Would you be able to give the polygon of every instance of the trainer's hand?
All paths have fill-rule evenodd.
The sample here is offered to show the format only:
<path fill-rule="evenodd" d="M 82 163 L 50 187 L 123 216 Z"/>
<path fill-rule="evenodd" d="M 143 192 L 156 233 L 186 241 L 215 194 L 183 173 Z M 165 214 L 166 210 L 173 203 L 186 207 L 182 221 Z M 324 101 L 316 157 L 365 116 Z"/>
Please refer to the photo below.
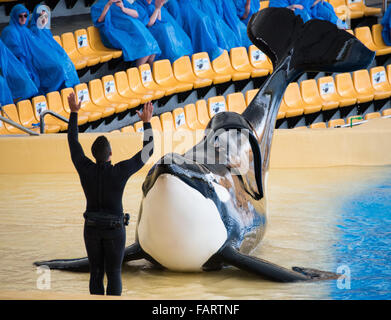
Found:
<path fill-rule="evenodd" d="M 149 102 L 145 103 L 143 108 L 143 112 L 141 114 L 137 109 L 136 112 L 141 120 L 145 123 L 146 122 L 150 122 L 151 118 L 152 118 L 153 110 L 153 106 L 152 102 Z"/>
<path fill-rule="evenodd" d="M 80 110 L 81 106 L 81 100 L 78 104 L 76 98 L 76 97 L 74 93 L 71 93 L 68 97 L 68 101 L 71 112 L 76 112 L 76 113 Z"/>

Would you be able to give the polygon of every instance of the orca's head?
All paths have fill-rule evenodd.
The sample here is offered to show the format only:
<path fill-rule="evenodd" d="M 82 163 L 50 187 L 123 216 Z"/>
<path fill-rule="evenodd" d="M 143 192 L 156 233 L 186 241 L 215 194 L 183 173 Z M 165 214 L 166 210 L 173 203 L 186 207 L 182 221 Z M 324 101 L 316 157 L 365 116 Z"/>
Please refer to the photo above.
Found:
<path fill-rule="evenodd" d="M 256 234 L 255 229 L 265 224 L 265 207 L 262 188 L 261 163 L 258 145 L 255 138 L 239 134 L 237 130 L 227 130 L 223 128 L 216 139 L 217 130 L 212 130 L 199 144 L 183 155 L 167 154 L 151 169 L 143 185 L 143 196 L 137 229 L 137 238 L 143 250 L 155 260 L 168 269 L 178 271 L 200 271 L 205 267 L 205 263 L 228 241 L 235 246 L 241 246 L 246 233 L 251 231 Z"/>

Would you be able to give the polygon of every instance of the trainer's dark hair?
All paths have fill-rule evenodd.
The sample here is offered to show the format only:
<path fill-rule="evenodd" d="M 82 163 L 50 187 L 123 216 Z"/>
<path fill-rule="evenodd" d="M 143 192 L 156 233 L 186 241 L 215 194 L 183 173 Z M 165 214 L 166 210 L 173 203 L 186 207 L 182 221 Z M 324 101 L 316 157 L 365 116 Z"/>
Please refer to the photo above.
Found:
<path fill-rule="evenodd" d="M 93 144 L 91 148 L 92 154 L 96 160 L 96 162 L 104 162 L 108 161 L 109 158 L 111 153 L 111 148 L 110 144 L 108 140 L 104 135 L 97 137 Z"/>

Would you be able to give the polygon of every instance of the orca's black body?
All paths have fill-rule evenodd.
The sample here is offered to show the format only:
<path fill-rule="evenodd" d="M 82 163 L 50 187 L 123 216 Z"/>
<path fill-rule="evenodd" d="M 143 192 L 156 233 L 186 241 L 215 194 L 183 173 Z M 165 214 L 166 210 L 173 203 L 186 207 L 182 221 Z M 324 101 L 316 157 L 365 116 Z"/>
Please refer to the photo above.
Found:
<path fill-rule="evenodd" d="M 296 268 L 289 270 L 247 254 L 261 241 L 265 231 L 267 219 L 266 210 L 266 182 L 269 166 L 270 152 L 273 133 L 280 103 L 287 86 L 305 72 L 321 71 L 330 72 L 349 72 L 367 67 L 373 60 L 375 53 L 366 48 L 357 38 L 328 22 L 319 20 L 311 20 L 304 24 L 301 19 L 290 10 L 281 8 L 267 8 L 253 15 L 248 25 L 248 34 L 252 42 L 272 60 L 274 70 L 242 115 L 230 112 L 218 113 L 211 119 L 204 139 L 192 149 L 182 155 L 170 154 L 163 157 L 150 171 L 143 185 L 143 202 L 140 211 L 135 244 L 126 248 L 124 261 L 146 258 L 151 261 L 171 269 L 171 265 L 151 248 L 148 238 L 144 208 L 150 192 L 161 176 L 173 176 L 189 187 L 197 191 L 205 199 L 213 201 L 226 230 L 224 241 L 202 264 L 202 270 L 220 269 L 223 265 L 231 265 L 277 281 L 291 281 L 334 278 L 335 274 L 310 269 Z M 56 260 L 35 263 L 38 265 L 47 265 L 51 268 L 70 270 L 88 270 L 88 259 Z M 235 149 L 234 154 L 239 158 L 245 154 L 250 161 L 248 170 L 243 173 L 236 169 L 238 162 L 233 163 L 232 158 L 226 156 L 227 148 Z M 247 140 L 243 144 L 239 134 L 227 134 L 231 130 L 244 133 Z M 227 195 L 227 200 L 222 201 L 221 187 Z M 216 164 L 214 160 L 222 155 L 223 161 Z M 227 144 L 219 144 L 221 136 Z M 173 269 L 186 269 L 174 265 Z M 213 153 L 204 152 L 213 148 Z M 172 251 L 168 256 L 172 258 Z"/>

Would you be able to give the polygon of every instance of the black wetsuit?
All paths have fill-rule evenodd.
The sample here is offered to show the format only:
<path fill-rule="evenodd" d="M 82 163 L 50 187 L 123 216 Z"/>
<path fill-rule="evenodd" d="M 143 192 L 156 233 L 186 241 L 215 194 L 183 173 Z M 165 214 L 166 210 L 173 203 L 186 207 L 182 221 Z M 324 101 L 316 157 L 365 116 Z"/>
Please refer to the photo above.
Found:
<path fill-rule="evenodd" d="M 71 112 L 68 129 L 68 140 L 72 161 L 78 173 L 87 201 L 86 211 L 87 217 L 89 212 L 100 212 L 116 216 L 122 221 L 123 217 L 122 197 L 124 189 L 128 179 L 143 166 L 153 152 L 153 136 L 150 123 L 144 123 L 144 136 L 143 149 L 130 159 L 122 161 L 113 166 L 110 161 L 103 163 L 95 163 L 86 157 L 78 140 L 77 113 Z M 122 295 L 121 269 L 125 245 L 125 227 L 123 223 L 114 227 L 91 226 L 86 222 L 84 228 L 84 238 L 90 266 L 90 294 L 104 294 L 103 278 L 105 271 L 108 279 L 107 294 L 114 295 Z"/>

